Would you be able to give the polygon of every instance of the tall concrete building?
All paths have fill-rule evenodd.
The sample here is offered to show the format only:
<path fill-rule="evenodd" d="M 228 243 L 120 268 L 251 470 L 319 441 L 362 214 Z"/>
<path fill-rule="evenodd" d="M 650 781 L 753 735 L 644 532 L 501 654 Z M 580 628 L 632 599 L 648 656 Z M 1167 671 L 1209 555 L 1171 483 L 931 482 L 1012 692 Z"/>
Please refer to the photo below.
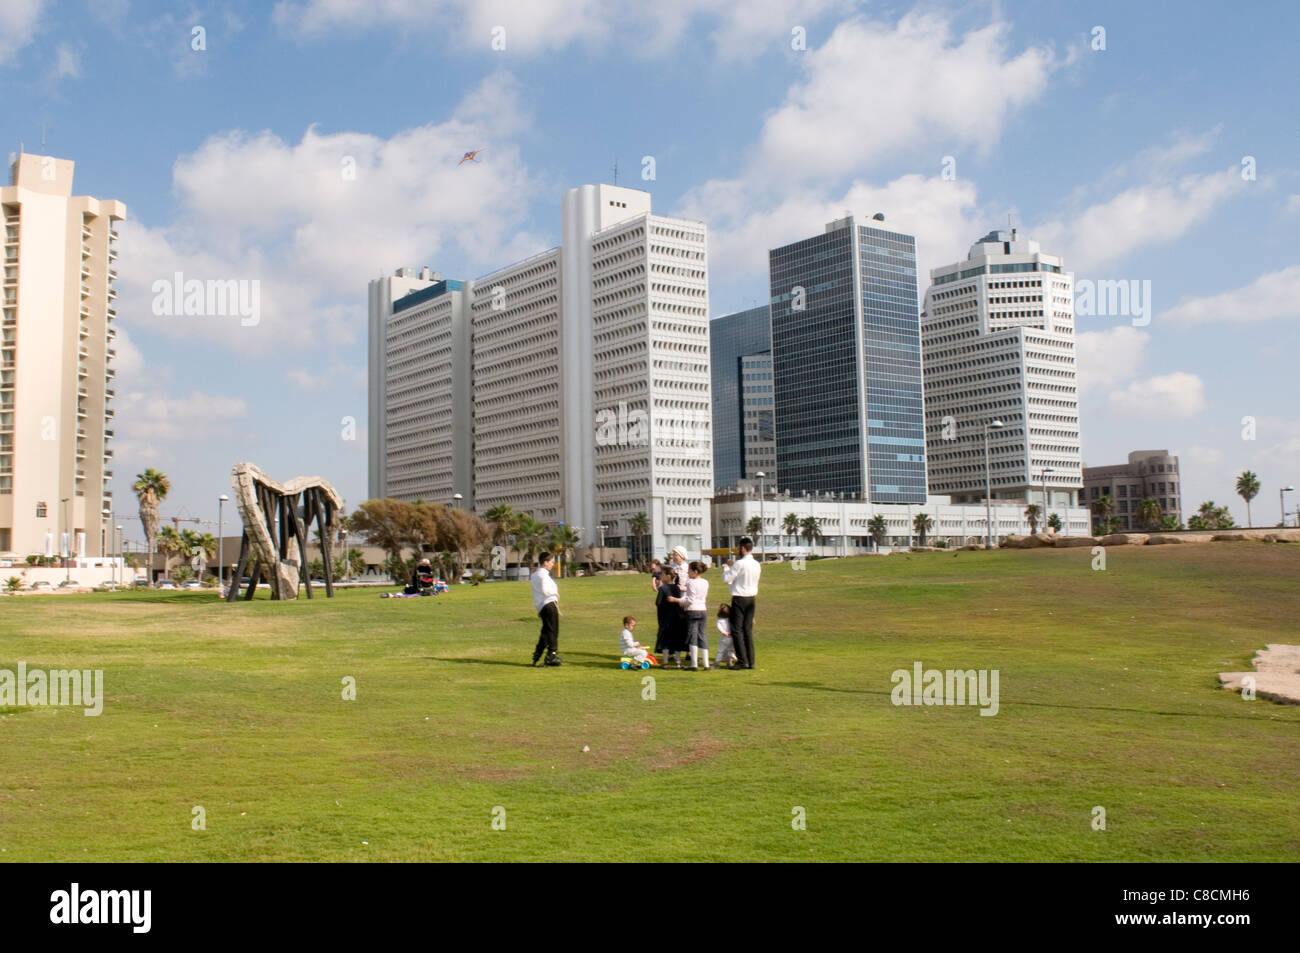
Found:
<path fill-rule="evenodd" d="M 113 503 L 106 485 L 111 478 L 115 342 L 116 223 L 127 216 L 123 202 L 72 195 L 74 161 L 23 153 L 11 165 L 11 184 L 0 189 L 4 221 L 3 309 L 0 324 L 0 552 L 20 555 L 45 554 L 48 541 L 69 533 L 71 554 L 80 555 L 83 532 L 85 556 L 101 556 L 111 551 L 109 528 Z"/>
<path fill-rule="evenodd" d="M 382 334 L 386 401 L 378 402 L 382 412 L 382 496 L 411 501 L 419 499 L 452 502 L 458 492 L 465 506 L 472 505 L 469 308 L 463 282 L 444 279 L 423 269 L 418 281 L 430 282 L 390 303 Z M 380 289 L 377 301 L 380 312 L 389 294 Z"/>
<path fill-rule="evenodd" d="M 444 308 L 447 333 L 468 350 L 468 361 L 452 360 L 446 371 L 428 363 L 419 378 L 429 394 L 451 392 L 452 472 L 462 448 L 469 452 L 469 487 L 454 486 L 481 514 L 503 502 L 548 523 L 576 528 L 584 542 L 600 541 L 603 526 L 606 544 L 663 553 L 678 543 L 695 551 L 709 544 L 709 504 L 713 488 L 709 361 L 706 233 L 703 223 L 653 216 L 648 192 L 605 185 L 589 185 L 567 191 L 561 206 L 562 245 L 445 292 L 417 289 L 407 300 L 372 286 L 372 323 L 395 327 L 409 316 L 410 334 L 432 338 L 438 308 Z M 382 380 L 371 352 L 371 419 L 382 423 L 371 444 L 372 490 L 397 486 L 374 479 L 378 458 L 389 459 L 395 445 L 396 368 L 411 347 L 388 332 Z M 420 475 L 401 489 L 409 497 L 449 503 L 446 486 Z M 631 521 L 644 512 L 650 523 L 649 539 L 632 540 Z M 432 303 L 453 293 L 463 295 L 469 322 L 456 323 L 457 302 Z M 454 395 L 462 385 L 468 394 L 468 414 L 458 410 Z"/>
<path fill-rule="evenodd" d="M 1126 464 L 1082 468 L 1083 489 L 1080 504 L 1092 508 L 1102 496 L 1110 496 L 1113 508 L 1110 515 L 1119 519 L 1126 531 L 1145 528 L 1139 517 L 1139 506 L 1144 499 L 1154 499 L 1160 507 L 1163 516 L 1171 516 L 1181 523 L 1182 519 L 1179 459 L 1164 449 L 1129 452 Z"/>
<path fill-rule="evenodd" d="M 398 445 L 390 446 L 388 437 L 389 389 L 389 376 L 392 363 L 403 359 L 395 345 L 402 332 L 393 326 L 394 306 L 397 301 L 415 292 L 432 287 L 439 279 L 428 268 L 418 269 L 401 267 L 390 276 L 383 276 L 370 281 L 368 291 L 369 316 L 368 327 L 368 490 L 370 498 L 382 498 L 395 495 L 389 489 L 390 468 L 399 464 L 398 459 L 404 449 Z M 426 370 L 432 362 L 425 360 L 422 364 Z M 419 373 L 406 368 L 406 374 Z"/>
<path fill-rule="evenodd" d="M 788 490 L 843 494 L 883 503 L 924 503 L 927 495 L 920 338 L 914 237 L 884 228 L 882 214 L 865 223 L 850 216 L 827 225 L 825 233 L 770 251 L 771 334 L 777 468 L 782 486 Z"/>
<path fill-rule="evenodd" d="M 992 498 L 1024 500 L 1055 510 L 1075 505 L 1082 485 L 1072 282 L 1059 257 L 1043 254 L 1037 242 L 1018 237 L 1014 230 L 991 232 L 973 244 L 966 260 L 932 270 L 921 325 L 924 365 L 926 433 L 930 490 L 959 502 L 983 501 L 986 491 L 984 448 L 985 426 L 996 419 L 1004 426 L 988 431 Z"/>
<path fill-rule="evenodd" d="M 714 467 L 714 480 L 717 488 L 735 489 L 742 479 L 751 479 L 759 471 L 774 481 L 776 468 L 773 391 L 771 380 L 771 323 L 769 305 L 762 306 L 715 318 L 709 323 Z"/>

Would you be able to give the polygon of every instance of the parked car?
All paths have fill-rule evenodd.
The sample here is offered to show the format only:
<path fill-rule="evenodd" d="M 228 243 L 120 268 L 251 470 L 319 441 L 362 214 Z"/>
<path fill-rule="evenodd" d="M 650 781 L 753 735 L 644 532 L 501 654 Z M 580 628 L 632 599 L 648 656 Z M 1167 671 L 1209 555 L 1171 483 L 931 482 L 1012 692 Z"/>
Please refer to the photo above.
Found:
<path fill-rule="evenodd" d="M 158 583 L 156 587 L 159 590 L 178 590 L 179 588 L 172 580 L 163 580 Z"/>
<path fill-rule="evenodd" d="M 53 588 L 49 582 L 44 580 L 37 580 L 30 585 L 29 589 L 35 591 L 53 591 Z"/>
<path fill-rule="evenodd" d="M 79 582 L 71 579 L 59 582 L 57 588 L 60 589 L 78 589 L 83 588 Z"/>
<path fill-rule="evenodd" d="M 182 588 L 186 590 L 199 590 L 203 588 L 202 583 L 196 580 L 189 580 L 183 584 Z"/>

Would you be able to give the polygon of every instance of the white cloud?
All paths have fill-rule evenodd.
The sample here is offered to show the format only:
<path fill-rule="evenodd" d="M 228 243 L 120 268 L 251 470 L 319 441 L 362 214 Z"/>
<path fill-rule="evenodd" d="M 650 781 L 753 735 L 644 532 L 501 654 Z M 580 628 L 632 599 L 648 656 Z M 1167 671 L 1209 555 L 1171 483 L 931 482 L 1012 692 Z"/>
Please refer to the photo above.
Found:
<path fill-rule="evenodd" d="M 494 29 L 504 29 L 505 53 L 533 54 L 558 51 L 578 43 L 607 54 L 649 56 L 671 53 L 687 30 L 706 28 L 720 58 L 728 59 L 754 53 L 774 44 L 789 44 L 793 26 L 804 25 L 828 11 L 851 9 L 853 0 L 754 0 L 740 5 L 731 0 L 658 0 L 653 4 L 637 0 L 379 0 L 365 5 L 346 0 L 278 0 L 271 19 L 281 30 L 311 38 L 331 31 L 385 28 L 450 37 L 466 51 L 493 52 Z"/>
<path fill-rule="evenodd" d="M 18 51 L 30 43 L 34 37 L 44 0 L 5 0 L 0 5 L 0 65 L 4 65 L 13 59 Z"/>
<path fill-rule="evenodd" d="M 65 45 L 60 45 L 56 51 L 55 60 L 48 78 L 51 83 L 56 84 L 64 78 L 80 78 L 80 54 Z"/>
<path fill-rule="evenodd" d="M 1108 390 L 1134 378 L 1145 360 L 1150 339 L 1148 334 L 1130 326 L 1123 325 L 1102 331 L 1079 332 L 1075 338 L 1080 391 Z"/>
<path fill-rule="evenodd" d="M 158 390 L 142 389 L 119 394 L 114 404 L 116 411 L 114 420 L 115 438 L 112 444 L 116 467 L 125 473 L 148 466 L 169 465 L 177 462 L 177 445 L 198 443 L 206 446 L 216 437 L 229 432 L 229 420 L 247 417 L 248 406 L 244 399 L 193 391 L 188 396 L 175 396 Z"/>
<path fill-rule="evenodd" d="M 1113 411 L 1129 415 L 1164 417 L 1190 417 L 1200 413 L 1206 408 L 1203 383 L 1198 375 L 1185 372 L 1175 372 L 1170 374 L 1133 380 L 1125 389 L 1113 391 L 1109 396 L 1109 405 Z"/>
<path fill-rule="evenodd" d="M 878 186 L 855 175 L 887 154 L 930 144 L 966 143 L 980 150 L 993 144 L 1012 111 L 1042 94 L 1052 65 L 1051 51 L 1035 47 L 1014 55 L 1006 50 L 1006 27 L 991 26 L 956 37 L 946 19 L 909 14 L 893 26 L 854 18 L 837 26 L 823 45 L 802 54 L 803 74 L 762 127 L 748 162 L 736 178 L 712 180 L 688 192 L 674 213 L 705 221 L 709 227 L 711 277 L 721 285 L 733 280 L 764 281 L 767 270 L 766 249 L 806 237 L 848 211 L 865 218 L 878 211 L 886 214 L 886 224 L 917 236 L 919 293 L 928 285 L 928 268 L 962 257 L 973 239 L 987 230 L 985 213 L 977 207 L 975 185 L 959 173 L 955 181 L 941 178 L 941 154 L 936 146 L 933 175 L 908 174 Z M 864 109 L 863 90 L 882 91 Z M 847 175 L 855 176 L 848 186 L 829 185 Z"/>
<path fill-rule="evenodd" d="M 1195 445 L 1183 454 L 1174 454 L 1202 466 L 1214 466 L 1222 463 L 1224 459 L 1222 451 L 1216 448 Z"/>
<path fill-rule="evenodd" d="M 311 127 L 296 144 L 269 133 L 232 132 L 211 138 L 175 163 L 173 188 L 179 210 L 171 223 L 153 228 L 131 221 L 122 225 L 121 312 L 139 326 L 172 334 L 209 336 L 237 350 L 264 352 L 276 344 L 354 346 L 364 321 L 357 314 L 367 280 L 403 264 L 437 264 L 437 257 L 455 246 L 471 261 L 492 268 L 540 249 L 544 243 L 519 227 L 538 188 L 510 137 L 527 125 L 516 82 L 508 73 L 489 76 L 446 121 L 400 131 L 388 139 L 355 132 L 321 133 Z M 155 280 L 171 281 L 178 270 L 186 279 L 259 281 L 261 322 L 245 328 L 235 317 L 155 317 L 152 313 Z M 483 162 L 456 165 L 461 155 L 469 148 L 483 148 Z"/>
<path fill-rule="evenodd" d="M 792 190 L 781 196 L 772 196 L 760 207 L 749 184 L 743 180 L 712 181 L 688 193 L 678 214 L 708 223 L 710 275 L 758 282 L 766 301 L 768 262 L 766 250 L 813 235 L 848 210 L 865 219 L 878 211 L 886 215 L 885 227 L 899 229 L 917 238 L 919 296 L 928 285 L 928 269 L 964 255 L 983 218 L 976 209 L 975 187 L 968 180 L 948 181 L 909 174 L 880 187 L 857 181 L 835 197 L 811 188 Z"/>
<path fill-rule="evenodd" d="M 1187 175 L 1174 182 L 1155 181 L 1133 186 L 1105 201 L 1091 206 L 1064 219 L 1037 226 L 1031 233 L 1043 246 L 1064 257 L 1066 266 L 1077 273 L 1086 273 L 1121 259 L 1138 248 L 1179 238 L 1203 221 L 1223 203 L 1246 187 L 1236 167 L 1222 172 Z"/>
<path fill-rule="evenodd" d="M 1300 264 L 1274 272 L 1264 274 L 1246 286 L 1216 295 L 1186 301 L 1165 312 L 1161 317 L 1166 320 L 1202 323 L 1217 321 L 1241 323 L 1300 317 Z"/>
<path fill-rule="evenodd" d="M 1300 214 L 1300 194 L 1293 194 L 1288 197 L 1287 204 L 1287 212 L 1294 214 Z"/>
<path fill-rule="evenodd" d="M 1007 50 L 1008 25 L 998 23 L 954 38 L 951 24 L 940 16 L 908 14 L 894 26 L 855 18 L 838 25 L 824 45 L 804 55 L 804 78 L 790 89 L 783 104 L 764 122 L 751 175 L 768 181 L 807 180 L 840 176 L 891 153 L 931 143 L 974 147 L 985 152 L 997 141 L 1011 113 L 1042 95 L 1054 62 L 1050 49 L 1033 46 L 1013 56 Z M 941 155 L 934 156 L 934 168 L 939 169 Z"/>

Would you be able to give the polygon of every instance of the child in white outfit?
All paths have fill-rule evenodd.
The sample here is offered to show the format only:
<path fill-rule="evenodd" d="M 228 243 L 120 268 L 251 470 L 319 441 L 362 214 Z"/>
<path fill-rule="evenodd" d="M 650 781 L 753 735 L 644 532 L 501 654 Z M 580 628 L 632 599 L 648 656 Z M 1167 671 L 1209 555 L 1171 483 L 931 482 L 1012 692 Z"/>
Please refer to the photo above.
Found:
<path fill-rule="evenodd" d="M 721 667 L 731 668 L 736 658 L 733 640 L 731 634 L 729 618 L 730 612 L 730 605 L 724 602 L 719 608 L 716 626 L 720 634 L 719 646 L 715 663 Z"/>
<path fill-rule="evenodd" d="M 636 624 L 636 618 L 629 616 L 625 616 L 623 622 L 623 628 L 620 635 L 620 650 L 621 656 L 633 659 L 638 664 L 646 658 L 648 653 L 645 647 L 638 642 L 634 640 L 633 634 Z"/>

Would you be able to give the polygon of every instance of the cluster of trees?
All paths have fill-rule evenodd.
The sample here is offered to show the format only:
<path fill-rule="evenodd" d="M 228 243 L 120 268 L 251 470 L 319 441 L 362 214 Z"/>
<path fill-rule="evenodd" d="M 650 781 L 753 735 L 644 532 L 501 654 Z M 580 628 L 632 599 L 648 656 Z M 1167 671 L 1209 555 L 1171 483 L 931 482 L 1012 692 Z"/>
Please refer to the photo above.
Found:
<path fill-rule="evenodd" d="M 1041 508 L 1036 504 L 1028 504 L 1023 515 L 1029 523 L 1031 534 L 1037 533 L 1042 514 Z M 1052 512 L 1046 522 L 1047 527 L 1054 531 L 1059 532 L 1063 525 L 1059 513 Z"/>
<path fill-rule="evenodd" d="M 577 531 L 566 525 L 552 527 L 534 518 L 531 513 L 517 511 L 508 504 L 501 504 L 488 511 L 485 519 L 469 511 L 425 501 L 408 502 L 391 499 L 374 499 L 364 503 L 350 517 L 352 528 L 372 545 L 383 548 L 387 554 L 386 567 L 393 579 L 404 579 L 414 570 L 411 560 L 402 558 L 405 550 L 415 550 L 430 559 L 446 579 L 459 579 L 465 570 L 480 567 L 486 570 L 491 568 L 493 546 L 520 553 L 529 566 L 543 550 L 554 552 L 560 564 L 559 575 L 581 541 Z"/>
<path fill-rule="evenodd" d="M 1164 514 L 1160 505 L 1156 499 L 1148 497 L 1138 502 L 1135 514 L 1139 527 L 1146 530 L 1155 530 L 1170 531 L 1183 528 L 1176 516 Z M 1094 535 L 1106 535 L 1124 532 L 1125 526 L 1123 520 L 1114 515 L 1115 505 L 1113 498 L 1109 495 L 1104 495 L 1092 502 Z"/>
<path fill-rule="evenodd" d="M 1211 500 L 1202 503 L 1199 508 L 1197 514 L 1188 519 L 1187 528 L 1193 530 L 1211 530 L 1231 528 L 1236 524 L 1225 506 L 1218 506 Z"/>
<path fill-rule="evenodd" d="M 812 544 L 823 537 L 819 520 L 814 516 L 799 517 L 796 513 L 789 513 L 783 518 L 782 525 L 785 536 L 792 537 L 802 536 L 807 543 Z M 746 525 L 746 533 L 750 536 L 755 538 L 763 534 L 763 524 L 759 516 L 753 516 Z"/>

